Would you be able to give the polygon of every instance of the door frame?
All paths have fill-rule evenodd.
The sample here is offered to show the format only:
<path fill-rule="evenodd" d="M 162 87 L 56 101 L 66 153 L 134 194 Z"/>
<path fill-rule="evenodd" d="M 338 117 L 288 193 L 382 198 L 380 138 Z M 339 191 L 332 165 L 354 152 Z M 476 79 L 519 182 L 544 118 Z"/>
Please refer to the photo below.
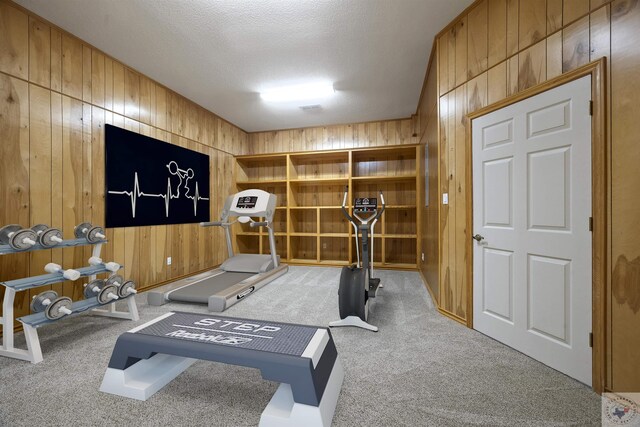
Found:
<path fill-rule="evenodd" d="M 549 80 L 469 114 L 465 115 L 467 159 L 466 163 L 467 189 L 466 202 L 468 207 L 466 224 L 468 237 L 473 234 L 473 163 L 472 140 L 472 123 L 474 119 L 580 78 L 591 75 L 592 116 L 591 123 L 592 203 L 592 331 L 593 335 L 592 358 L 592 389 L 600 395 L 604 390 L 606 367 L 606 294 L 608 251 L 608 231 L 609 172 L 608 163 L 609 153 L 606 81 L 606 57 L 598 60 Z M 473 329 L 473 239 L 469 238 L 465 250 L 468 261 L 466 274 L 469 285 L 467 291 L 467 326 Z"/>

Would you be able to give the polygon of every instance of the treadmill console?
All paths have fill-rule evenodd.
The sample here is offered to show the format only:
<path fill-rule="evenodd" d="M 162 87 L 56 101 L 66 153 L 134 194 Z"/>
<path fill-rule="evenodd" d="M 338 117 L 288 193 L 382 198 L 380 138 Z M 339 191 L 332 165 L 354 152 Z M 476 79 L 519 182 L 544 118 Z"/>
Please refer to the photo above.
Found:
<path fill-rule="evenodd" d="M 243 209 L 251 209 L 255 208 L 258 198 L 257 196 L 246 196 L 244 197 L 239 197 L 237 201 L 236 208 Z"/>
<path fill-rule="evenodd" d="M 359 212 L 375 212 L 377 209 L 377 198 L 356 198 L 354 202 L 354 211 Z"/>

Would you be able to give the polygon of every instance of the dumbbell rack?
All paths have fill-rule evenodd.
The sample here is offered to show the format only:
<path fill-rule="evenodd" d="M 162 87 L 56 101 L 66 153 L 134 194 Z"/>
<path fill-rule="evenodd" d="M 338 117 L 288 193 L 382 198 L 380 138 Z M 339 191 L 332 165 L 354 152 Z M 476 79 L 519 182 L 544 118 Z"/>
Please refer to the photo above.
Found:
<path fill-rule="evenodd" d="M 16 319 L 22 323 L 27 346 L 27 350 L 14 347 L 14 303 L 16 292 L 27 290 L 55 283 L 66 281 L 62 274 L 54 273 L 0 282 L 5 288 L 1 321 L 3 334 L 0 355 L 13 358 L 29 361 L 35 364 L 43 361 L 42 353 L 37 331 L 37 328 L 43 325 L 55 322 L 60 319 L 51 320 L 47 318 L 44 312 L 34 313 Z M 66 318 L 90 310 L 93 314 L 136 321 L 140 319 L 135 301 L 132 294 L 124 298 L 108 303 L 106 308 L 97 308 L 102 306 L 95 297 L 74 302 L 71 307 L 73 313 L 61 318 Z M 37 244 L 28 250 L 16 251 L 8 245 L 0 245 L 0 255 L 29 252 L 37 250 L 81 246 L 94 245 L 92 256 L 100 257 L 101 249 L 106 240 L 91 243 L 84 239 L 77 239 L 65 240 L 52 248 L 47 248 Z M 97 274 L 109 272 L 104 266 L 86 266 L 75 270 L 80 272 L 82 277 L 88 277 L 94 281 Z M 114 302 L 126 299 L 128 306 L 128 311 L 117 311 Z M 111 271 L 111 275 L 117 274 Z"/>

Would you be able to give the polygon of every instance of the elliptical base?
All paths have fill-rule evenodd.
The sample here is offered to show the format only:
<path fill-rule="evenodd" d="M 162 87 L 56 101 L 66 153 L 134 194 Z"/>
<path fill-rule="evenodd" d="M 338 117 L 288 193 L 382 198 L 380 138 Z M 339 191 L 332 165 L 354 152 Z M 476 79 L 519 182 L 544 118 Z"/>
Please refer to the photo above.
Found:
<path fill-rule="evenodd" d="M 357 327 L 375 332 L 378 332 L 378 327 L 370 324 L 364 321 L 360 318 L 356 316 L 347 316 L 346 318 L 339 320 L 330 322 L 328 326 L 333 327 L 352 326 Z"/>

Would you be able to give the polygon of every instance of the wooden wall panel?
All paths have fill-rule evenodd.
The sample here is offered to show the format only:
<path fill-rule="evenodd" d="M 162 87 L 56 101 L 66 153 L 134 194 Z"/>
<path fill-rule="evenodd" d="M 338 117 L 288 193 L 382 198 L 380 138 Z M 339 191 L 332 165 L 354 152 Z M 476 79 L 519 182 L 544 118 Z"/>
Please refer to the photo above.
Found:
<path fill-rule="evenodd" d="M 589 0 L 563 0 L 563 26 L 571 23 L 589 12 Z"/>
<path fill-rule="evenodd" d="M 562 57 L 563 53 L 562 44 L 562 32 L 557 32 L 546 39 L 546 64 L 547 68 L 546 72 L 548 80 L 562 74 Z"/>
<path fill-rule="evenodd" d="M 104 224 L 104 125 L 111 124 L 181 145 L 209 155 L 212 167 L 212 216 L 217 217 L 223 200 L 234 185 L 232 173 L 233 155 L 248 151 L 248 139 L 245 132 L 151 80 L 76 38 L 5 0 L 0 0 L 0 156 L 4 164 L 0 171 L 0 197 L 4 201 L 0 210 L 0 224 L 17 223 L 27 226 L 44 223 L 61 228 L 65 238 L 73 238 L 73 227 L 82 221 Z M 109 243 L 103 247 L 102 257 L 126 265 L 122 273 L 143 287 L 154 286 L 180 274 L 190 273 L 219 264 L 226 256 L 223 236 L 195 225 L 106 229 Z M 57 249 L 0 257 L 0 281 L 41 273 L 46 262 L 56 262 L 67 268 L 86 265 L 91 247 Z M 81 281 L 53 285 L 52 289 L 76 299 L 82 299 Z M 29 297 L 46 289 L 39 288 L 29 292 L 18 293 L 15 306 L 17 316 L 29 313 Z M 385 138 L 395 141 L 409 138 L 404 127 L 385 126 Z M 180 120 L 178 129 L 183 135 L 171 134 L 176 116 Z M 172 271 L 166 265 L 166 256 L 173 256 Z M 221 176 L 215 176 L 218 165 L 222 165 Z"/>
<path fill-rule="evenodd" d="M 74 37 L 63 33 L 62 38 L 62 93 L 74 98 L 82 99 L 83 81 L 83 47 L 81 42 Z"/>
<path fill-rule="evenodd" d="M 487 19 L 488 25 L 488 67 L 492 67 L 506 58 L 507 40 L 507 0 L 489 0 L 488 5 Z"/>
<path fill-rule="evenodd" d="M 29 171 L 30 191 L 29 198 L 30 212 L 29 224 L 51 224 L 52 199 L 51 182 L 52 168 L 51 107 L 51 91 L 30 84 L 29 93 L 29 138 L 30 157 L 29 162 Z M 29 275 L 36 275 L 44 274 L 44 266 L 48 263 L 53 261 L 51 251 L 37 251 L 29 254 Z M 44 290 L 44 289 L 35 289 L 30 292 L 31 297 Z"/>
<path fill-rule="evenodd" d="M 546 23 L 547 19 L 546 12 L 546 0 L 528 0 L 526 1 L 521 1 L 519 5 L 519 49 L 521 50 L 537 42 L 546 36 Z"/>
<path fill-rule="evenodd" d="M 454 27 L 455 53 L 455 86 L 458 86 L 462 84 L 467 80 L 468 72 L 467 56 L 468 48 L 468 16 L 464 16 Z"/>
<path fill-rule="evenodd" d="M 602 57 L 609 57 L 611 52 L 611 39 L 610 35 L 611 31 L 610 20 L 611 22 L 610 9 L 610 5 L 607 5 L 595 11 L 590 16 L 590 26 L 589 35 L 590 39 L 589 46 L 590 61 L 598 59 Z"/>
<path fill-rule="evenodd" d="M 507 29 L 506 38 L 506 43 L 507 57 L 517 53 L 519 45 L 519 4 L 518 0 L 507 0 L 506 17 L 506 31 Z"/>
<path fill-rule="evenodd" d="M 519 66 L 518 57 L 517 55 L 510 58 L 506 61 L 507 81 L 507 96 L 513 95 L 517 93 L 519 87 L 518 83 L 519 71 Z"/>
<path fill-rule="evenodd" d="M 468 23 L 468 47 L 467 52 L 468 74 L 467 78 L 472 78 L 487 69 L 488 59 L 488 0 L 483 0 L 469 12 Z"/>
<path fill-rule="evenodd" d="M 4 201 L 0 208 L 0 223 L 5 224 L 25 224 L 29 222 L 30 213 L 28 208 L 30 196 L 29 177 L 29 88 L 26 82 L 0 73 L 0 133 L 2 140 L 0 147 L 0 156 L 3 160 L 3 166 L 0 170 L 1 182 L 5 184 L 0 187 L 0 198 Z M 3 274 L 3 278 L 12 279 L 23 277 L 29 274 L 29 254 L 16 254 L 16 255 L 0 257 L 0 270 Z M 28 313 L 28 293 L 23 292 L 15 296 L 16 316 Z"/>
<path fill-rule="evenodd" d="M 386 146 L 412 144 L 418 143 L 418 133 L 414 134 L 412 128 L 412 119 L 405 119 L 329 126 L 309 128 L 259 132 L 247 134 L 247 144 L 240 144 L 248 147 L 247 154 L 332 150 L 374 146 Z M 223 133 L 219 133 L 217 137 L 232 142 L 231 138 Z"/>
<path fill-rule="evenodd" d="M 438 95 L 444 95 L 449 89 L 449 74 L 447 68 L 449 64 L 449 51 L 447 48 L 449 45 L 449 32 L 447 31 L 437 40 L 436 45 L 438 50 L 436 54 L 437 58 L 435 65 L 438 69 Z"/>
<path fill-rule="evenodd" d="M 29 49 L 29 18 L 25 13 L 5 3 L 0 3 L 0 71 L 10 75 L 24 79 L 28 79 Z"/>
<path fill-rule="evenodd" d="M 640 2 L 628 0 L 503 0 L 488 0 L 488 70 L 475 76 L 473 71 L 476 52 L 467 51 L 469 73 L 465 82 L 460 80 L 461 65 L 456 63 L 464 49 L 475 49 L 471 42 L 474 12 L 486 2 L 479 0 L 437 37 L 438 54 L 431 70 L 437 70 L 438 106 L 434 122 L 439 124 L 438 180 L 440 184 L 436 200 L 440 201 L 443 192 L 449 194 L 449 205 L 438 204 L 440 233 L 436 237 L 423 225 L 421 239 L 423 249 L 432 247 L 436 238 L 440 261 L 437 280 L 439 284 L 439 309 L 460 320 L 468 320 L 464 311 L 458 309 L 458 304 L 468 291 L 468 284 L 464 282 L 465 233 L 470 232 L 458 215 L 470 215 L 465 199 L 451 196 L 461 188 L 456 185 L 464 171 L 460 167 L 461 156 L 467 155 L 459 141 L 467 137 L 463 130 L 457 130 L 461 113 L 457 108 L 461 90 L 466 90 L 466 106 L 468 114 L 489 103 L 494 103 L 596 59 L 607 56 L 609 95 L 607 102 L 611 129 L 607 129 L 611 146 L 610 218 L 611 238 L 609 249 L 612 255 L 608 273 L 611 277 L 607 298 L 610 302 L 608 325 L 608 371 L 605 387 L 619 391 L 630 391 L 640 389 L 640 380 L 635 359 L 640 350 L 640 334 L 637 329 L 628 326 L 640 322 L 640 298 L 636 291 L 640 268 L 640 245 L 637 241 L 637 203 L 631 195 L 640 185 L 640 169 L 634 166 L 640 154 L 635 136 L 640 132 L 634 114 L 634 100 L 640 96 L 637 75 L 640 64 L 640 32 Z M 457 31 L 464 23 L 468 23 L 469 44 L 458 45 Z M 430 123 L 427 112 L 420 111 L 420 133 L 425 136 Z M 420 266 L 426 276 L 430 271 L 426 262 Z M 453 65 L 450 52 L 455 52 Z"/>
<path fill-rule="evenodd" d="M 547 34 L 551 34 L 562 28 L 562 18 L 563 0 L 547 0 L 546 8 L 547 22 Z"/>
<path fill-rule="evenodd" d="M 51 98 L 51 194 L 59 196 L 51 198 L 51 226 L 60 228 L 65 238 L 73 238 L 73 233 L 69 230 L 62 229 L 63 219 L 63 201 L 61 196 L 63 193 L 63 125 L 62 102 L 62 95 L 52 91 Z M 51 249 L 52 261 L 59 265 L 63 264 L 63 249 Z M 61 295 L 63 291 L 63 284 L 55 284 L 51 287 Z"/>
<path fill-rule="evenodd" d="M 563 31 L 563 73 L 574 69 L 589 62 L 589 16 L 586 16 L 564 28 Z"/>
<path fill-rule="evenodd" d="M 507 72 L 506 63 L 504 61 L 489 70 L 487 78 L 488 80 L 488 98 L 487 100 L 489 104 L 496 102 L 506 97 L 507 85 Z"/>
<path fill-rule="evenodd" d="M 86 45 L 82 45 L 82 62 L 83 60 L 82 69 L 82 100 L 88 103 L 91 103 L 92 91 L 92 49 Z"/>
<path fill-rule="evenodd" d="M 51 51 L 51 30 L 48 25 L 38 20 L 31 17 L 29 20 L 29 28 L 30 32 L 29 37 L 29 81 L 45 87 L 50 87 Z"/>
<path fill-rule="evenodd" d="M 546 40 L 542 40 L 533 46 L 527 49 L 519 54 L 519 66 L 518 87 L 520 91 L 538 84 L 546 80 Z"/>
<path fill-rule="evenodd" d="M 51 39 L 50 43 L 51 49 L 50 57 L 51 65 L 51 72 L 50 81 L 52 90 L 60 92 L 62 89 L 62 32 L 56 28 L 50 28 Z"/>
<path fill-rule="evenodd" d="M 461 251 L 467 243 L 469 234 L 466 228 L 466 159 L 465 116 L 468 110 L 468 105 L 475 104 L 486 104 L 486 93 L 487 73 L 483 73 L 467 85 L 458 87 L 455 92 L 455 114 L 454 119 L 455 129 L 455 149 L 450 160 L 453 165 L 452 175 L 449 200 L 455 200 L 454 215 L 450 215 L 450 238 L 454 244 L 450 245 L 452 257 L 450 264 L 452 268 L 453 302 L 450 310 L 460 318 L 466 318 L 467 306 L 466 290 L 467 286 L 466 267 L 468 260 L 466 256 L 461 256 Z"/>
<path fill-rule="evenodd" d="M 612 148 L 611 157 L 612 187 L 611 237 L 612 241 L 611 256 L 612 279 L 611 320 L 613 328 L 611 354 L 612 388 L 617 391 L 637 392 L 640 388 L 640 373 L 637 362 L 640 351 L 640 330 L 637 326 L 640 320 L 640 246 L 638 239 L 640 228 L 638 221 L 638 202 L 634 195 L 640 187 L 640 171 L 637 161 L 640 157 L 640 146 L 636 140 L 640 130 L 640 122 L 637 115 L 637 101 L 640 94 L 640 81 L 637 76 L 640 65 L 640 3 L 636 1 L 614 1 L 611 6 L 611 73 L 613 77 L 611 88 L 613 112 L 612 117 Z"/>

